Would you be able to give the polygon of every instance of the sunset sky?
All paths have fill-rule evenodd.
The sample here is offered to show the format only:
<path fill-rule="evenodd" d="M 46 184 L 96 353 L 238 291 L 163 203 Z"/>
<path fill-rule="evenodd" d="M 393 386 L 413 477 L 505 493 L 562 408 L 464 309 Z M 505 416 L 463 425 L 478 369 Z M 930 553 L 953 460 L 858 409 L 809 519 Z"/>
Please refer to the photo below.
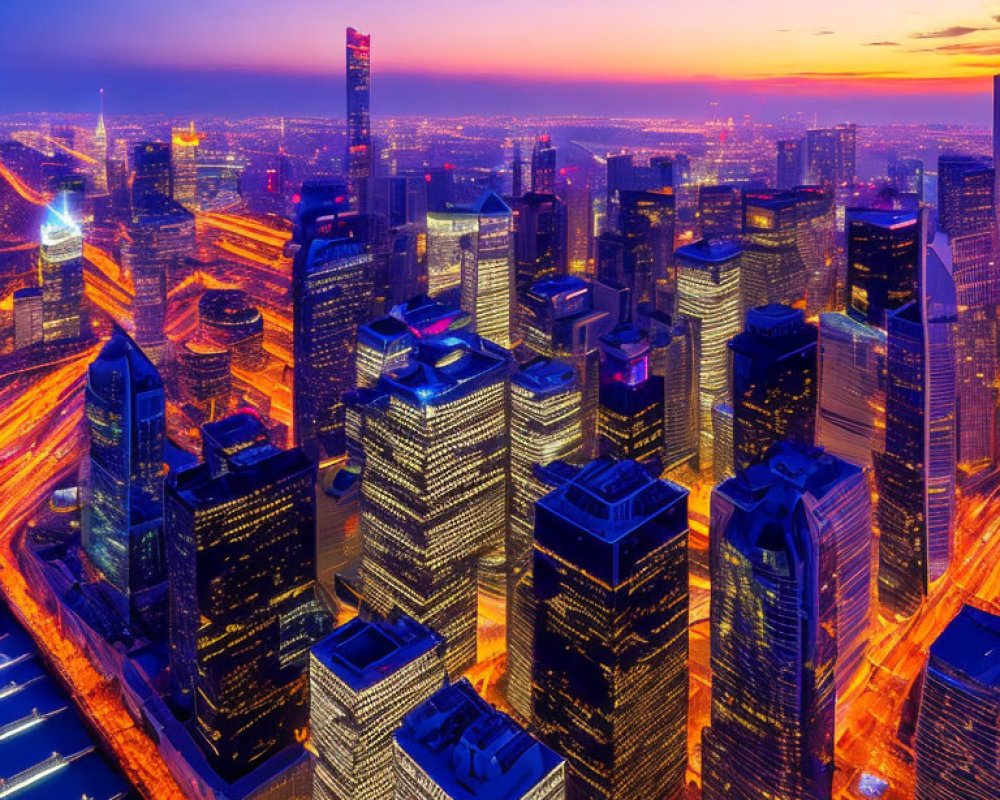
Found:
<path fill-rule="evenodd" d="M 0 91 L 0 111 L 27 110 L 62 104 L 72 111 L 87 107 L 85 83 L 99 81 L 131 108 L 145 93 L 160 92 L 167 106 L 183 103 L 191 88 L 233 87 L 227 105 L 244 104 L 249 112 L 275 99 L 304 112 L 319 108 L 315 98 L 289 96 L 288 86 L 300 86 L 304 95 L 343 76 L 343 30 L 348 24 L 373 33 L 374 90 L 383 82 L 383 105 L 373 98 L 375 114 L 412 112 L 413 93 L 434 92 L 435 111 L 516 104 L 519 89 L 526 105 L 537 104 L 561 87 L 585 106 L 648 97 L 659 87 L 667 98 L 689 86 L 722 96 L 749 95 L 784 104 L 815 99 L 828 105 L 850 97 L 863 104 L 877 98 L 908 108 L 928 92 L 975 112 L 988 85 L 986 76 L 1000 69 L 1000 2 L 973 0 L 840 0 L 820 3 L 803 0 L 628 0 L 624 2 L 577 0 L 353 0 L 139 0 L 47 0 L 43 3 L 0 2 L 0 66 L 12 89 Z M 187 96 L 192 108 L 204 106 L 204 96 Z"/>

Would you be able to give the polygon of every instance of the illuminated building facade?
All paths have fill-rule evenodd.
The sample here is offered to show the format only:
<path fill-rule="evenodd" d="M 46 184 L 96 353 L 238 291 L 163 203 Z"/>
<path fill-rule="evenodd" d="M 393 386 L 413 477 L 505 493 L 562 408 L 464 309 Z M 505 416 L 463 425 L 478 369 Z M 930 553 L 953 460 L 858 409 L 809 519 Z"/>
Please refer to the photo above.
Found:
<path fill-rule="evenodd" d="M 733 185 L 721 184 L 719 185 L 700 185 L 698 191 L 697 219 L 702 237 L 707 240 L 739 236 L 742 225 L 742 217 L 741 194 L 739 188 Z"/>
<path fill-rule="evenodd" d="M 650 373 L 663 380 L 663 418 L 664 436 L 661 459 L 665 468 L 673 468 L 695 457 L 698 449 L 698 423 L 697 361 L 695 350 L 695 326 L 682 316 L 676 320 L 658 311 L 650 315 Z"/>
<path fill-rule="evenodd" d="M 734 476 L 736 471 L 734 464 L 734 414 L 733 407 L 727 402 L 719 401 L 712 407 L 713 441 L 713 453 L 712 474 L 715 483 L 719 483 Z"/>
<path fill-rule="evenodd" d="M 601 361 L 598 427 L 600 456 L 613 460 L 631 459 L 643 463 L 660 464 L 663 443 L 664 403 L 664 378 L 650 373 L 650 345 L 647 335 L 630 324 L 618 326 L 600 338 Z"/>
<path fill-rule="evenodd" d="M 439 690 L 405 717 L 394 738 L 395 799 L 400 800 L 563 800 L 565 796 L 565 760 L 536 740 L 511 718 L 495 709 L 479 696 L 466 678 Z"/>
<path fill-rule="evenodd" d="M 923 228 L 918 213 L 910 211 L 852 208 L 847 211 L 848 262 L 847 267 L 847 313 L 856 320 L 885 328 L 887 314 L 916 298 L 918 279 L 918 265 L 923 244 L 922 235 Z"/>
<path fill-rule="evenodd" d="M 14 340 L 14 349 L 18 350 L 43 342 L 43 294 L 41 289 L 37 287 L 30 287 L 13 291 Z"/>
<path fill-rule="evenodd" d="M 770 303 L 801 304 L 805 300 L 807 275 L 797 244 L 798 235 L 798 211 L 796 199 L 792 193 L 755 192 L 746 194 L 744 200 L 743 244 L 744 250 L 742 266 L 744 303 L 749 307 L 763 306 Z"/>
<path fill-rule="evenodd" d="M 856 151 L 857 125 L 846 124 L 824 129 L 812 129 L 806 132 L 806 157 L 808 174 L 810 183 L 828 187 L 842 187 L 854 183 L 856 176 Z"/>
<path fill-rule="evenodd" d="M 567 364 L 547 359 L 537 359 L 524 366 L 510 381 L 510 426 L 509 518 L 506 536 L 507 586 L 507 696 L 512 706 L 526 719 L 531 718 L 531 672 L 533 656 L 533 599 L 531 595 L 531 570 L 535 504 L 551 487 L 538 476 L 536 469 L 557 461 L 573 462 L 579 459 L 582 445 L 581 407 L 582 398 L 575 371 Z"/>
<path fill-rule="evenodd" d="M 983 800 L 1000 796 L 1000 683 L 996 669 L 996 655 L 1000 647 L 1000 617 L 966 604 L 931 646 L 924 678 L 915 741 L 916 771 L 915 800 Z"/>
<path fill-rule="evenodd" d="M 198 303 L 199 331 L 202 337 L 229 350 L 233 367 L 244 370 L 258 370 L 266 364 L 267 356 L 263 346 L 264 329 L 263 318 L 259 309 L 250 303 L 250 299 L 244 291 L 232 289 L 208 289 L 202 295 Z"/>
<path fill-rule="evenodd" d="M 817 412 L 815 442 L 831 454 L 859 466 L 868 467 L 872 466 L 872 454 L 883 450 L 885 443 L 886 336 L 884 329 L 854 319 L 846 314 L 829 312 L 821 314 L 819 320 L 819 348 Z"/>
<path fill-rule="evenodd" d="M 516 288 L 519 293 L 529 289 L 536 281 L 567 273 L 567 205 L 554 194 L 529 193 L 511 199 Z"/>
<path fill-rule="evenodd" d="M 938 229 L 953 237 L 977 233 L 992 229 L 996 224 L 994 203 L 995 171 L 985 158 L 959 155 L 941 155 L 938 160 Z"/>
<path fill-rule="evenodd" d="M 195 130 L 193 121 L 188 128 L 173 128 L 171 139 L 171 167 L 173 179 L 173 189 L 172 198 L 188 210 L 195 210 L 197 206 L 198 175 L 197 154 L 200 143 L 200 136 Z"/>
<path fill-rule="evenodd" d="M 310 656 L 310 732 L 317 755 L 312 800 L 381 800 L 394 797 L 393 733 L 400 725 L 404 716 L 433 695 L 447 681 L 442 659 L 443 641 L 437 634 L 406 616 L 389 620 L 356 618 L 339 627 L 312 648 Z"/>
<path fill-rule="evenodd" d="M 619 281 L 632 290 L 632 320 L 645 320 L 656 305 L 657 290 L 672 291 L 674 287 L 673 262 L 675 218 L 675 199 L 672 185 L 656 190 L 627 190 L 620 192 L 620 227 L 624 242 L 624 273 Z"/>
<path fill-rule="evenodd" d="M 347 144 L 346 162 L 351 200 L 352 205 L 364 214 L 367 210 L 371 179 L 373 175 L 373 164 L 370 107 L 371 79 L 370 73 L 371 37 L 349 27 L 346 32 L 346 98 Z"/>
<path fill-rule="evenodd" d="M 786 190 L 801 185 L 804 181 L 804 148 L 802 139 L 792 139 L 790 140 L 780 140 L 776 143 L 777 155 L 776 185 L 779 190 Z"/>
<path fill-rule="evenodd" d="M 232 357 L 229 349 L 201 336 L 183 342 L 176 352 L 176 378 L 179 399 L 202 411 L 212 420 L 217 419 L 225 413 L 229 405 L 232 388 Z"/>
<path fill-rule="evenodd" d="M 82 543 L 89 562 L 112 589 L 114 602 L 126 622 L 133 621 L 144 595 L 165 579 L 163 507 L 164 479 L 165 397 L 162 379 L 152 363 L 123 330 L 117 329 L 88 369 L 85 400 L 89 450 L 90 475 L 82 527 Z"/>
<path fill-rule="evenodd" d="M 96 126 L 92 141 L 94 159 L 96 163 L 93 168 L 94 194 L 103 194 L 108 192 L 108 175 L 107 171 L 108 149 L 107 133 L 103 109 L 103 87 L 99 92 L 99 112 Z"/>
<path fill-rule="evenodd" d="M 760 463 L 720 485 L 713 491 L 710 530 L 712 703 L 711 724 L 702 734 L 704 800 L 762 800 L 773 797 L 807 799 L 831 798 L 834 767 L 835 707 L 838 688 L 845 687 L 863 660 L 869 625 L 871 550 L 871 509 L 866 481 L 860 469 L 812 448 L 783 444 L 774 447 L 765 463 Z"/>
<path fill-rule="evenodd" d="M 38 269 L 42 295 L 42 329 L 44 342 L 53 342 L 79 338 L 86 333 L 84 316 L 82 307 L 84 294 L 83 261 L 83 236 L 80 228 L 69 215 L 64 201 L 62 210 L 49 206 L 45 221 L 41 227 Z"/>
<path fill-rule="evenodd" d="M 308 651 L 330 626 L 315 594 L 315 496 L 316 468 L 300 448 L 280 450 L 259 437 L 259 420 L 246 413 L 234 424 L 226 420 L 206 426 L 205 442 L 216 448 L 200 465 L 169 476 L 165 505 L 170 593 L 170 671 L 175 703 L 193 712 L 192 732 L 212 767 L 228 781 L 238 779 L 300 739 L 308 724 Z"/>
<path fill-rule="evenodd" d="M 956 319 L 955 294 L 945 236 L 941 236 L 928 250 L 921 266 L 921 301 L 910 303 L 889 315 L 888 329 L 885 451 L 874 455 L 874 472 L 878 494 L 877 519 L 880 532 L 878 585 L 880 602 L 892 613 L 907 617 L 917 609 L 933 583 L 947 571 L 952 556 L 955 510 L 956 426 L 955 356 L 953 330 Z"/>
<path fill-rule="evenodd" d="M 361 497 L 363 600 L 383 616 L 397 608 L 442 635 L 447 642 L 447 669 L 452 676 L 473 665 L 476 654 L 478 573 L 481 561 L 504 553 L 508 459 L 506 391 L 510 360 L 508 352 L 481 337 L 461 331 L 422 339 L 407 368 L 381 377 L 373 399 L 363 408 L 363 465 Z M 503 593 L 503 572 L 499 572 L 499 595 Z"/>
<path fill-rule="evenodd" d="M 569 167 L 566 171 L 560 190 L 560 196 L 564 199 L 566 206 L 567 244 L 567 259 L 568 271 L 572 274 L 581 275 L 586 273 L 591 256 L 593 229 L 593 208 L 592 185 L 590 175 L 581 169 Z"/>
<path fill-rule="evenodd" d="M 842 275 L 844 260 L 837 252 L 837 232 L 836 211 L 833 193 L 820 187 L 804 186 L 792 190 L 797 209 L 797 246 L 806 274 L 806 286 L 805 307 L 807 316 L 812 317 L 824 311 L 842 307 L 842 289 L 846 278 Z"/>
<path fill-rule="evenodd" d="M 193 254 L 195 243 L 195 224 L 193 214 L 181 205 L 161 195 L 146 196 L 135 208 L 121 249 L 123 270 L 131 274 L 135 289 L 133 308 L 136 341 L 154 364 L 161 365 L 168 359 L 168 343 L 164 328 L 166 311 L 166 286 L 168 273 L 178 267 L 181 260 Z"/>
<path fill-rule="evenodd" d="M 295 254 L 292 267 L 294 380 L 293 399 L 296 441 L 313 460 L 341 457 L 346 452 L 344 394 L 355 387 L 357 326 L 368 319 L 373 257 L 354 214 L 339 216 L 334 209 L 321 204 L 300 211 L 297 236 L 300 247 Z"/>
<path fill-rule="evenodd" d="M 478 226 L 478 218 L 467 210 L 459 208 L 439 211 L 429 211 L 427 215 L 427 294 L 433 298 L 461 287 L 463 256 L 464 252 L 477 232 Z"/>
<path fill-rule="evenodd" d="M 129 177 L 131 184 L 131 204 L 133 209 L 141 207 L 147 198 L 154 195 L 169 198 L 173 197 L 173 177 L 170 146 L 165 142 L 145 141 L 134 146 L 131 152 L 131 173 Z"/>
<path fill-rule="evenodd" d="M 654 479 L 634 461 L 612 462 L 598 460 L 537 502 L 535 511 L 534 594 L 536 607 L 533 682 L 533 721 L 543 741 L 568 759 L 567 797 L 618 799 L 679 797 L 684 790 L 687 751 L 688 678 L 688 623 L 687 492 L 676 485 Z"/>
<path fill-rule="evenodd" d="M 733 465 L 736 473 L 762 460 L 770 446 L 780 441 L 793 441 L 812 446 L 815 432 L 817 373 L 817 328 L 805 322 L 803 312 L 788 306 L 772 304 L 748 310 L 746 317 L 746 329 L 729 343 L 732 356 Z"/>
<path fill-rule="evenodd" d="M 476 220 L 476 231 L 469 237 L 468 246 L 463 248 L 461 270 L 461 306 L 472 318 L 472 323 L 479 335 L 503 347 L 509 347 L 511 342 L 511 317 L 514 280 L 512 265 L 511 210 L 497 193 L 488 190 L 482 194 L 469 210 Z"/>
<path fill-rule="evenodd" d="M 409 362 L 409 356 L 416 343 L 417 338 L 405 322 L 393 316 L 384 316 L 358 327 L 356 364 L 357 370 L 356 386 L 374 389 L 382 374 L 404 368 Z"/>
<path fill-rule="evenodd" d="M 742 331 L 743 311 L 741 296 L 741 273 L 742 251 L 739 246 L 728 242 L 703 240 L 680 248 L 675 253 L 678 276 L 678 313 L 692 322 L 696 338 L 699 428 L 698 463 L 702 470 L 712 465 L 713 445 L 712 409 L 716 402 L 728 400 L 730 370 L 728 341 Z"/>
<path fill-rule="evenodd" d="M 553 194 L 555 190 L 556 160 L 556 148 L 552 145 L 550 135 L 544 134 L 537 138 L 532 152 L 531 169 L 531 191 L 537 194 Z"/>

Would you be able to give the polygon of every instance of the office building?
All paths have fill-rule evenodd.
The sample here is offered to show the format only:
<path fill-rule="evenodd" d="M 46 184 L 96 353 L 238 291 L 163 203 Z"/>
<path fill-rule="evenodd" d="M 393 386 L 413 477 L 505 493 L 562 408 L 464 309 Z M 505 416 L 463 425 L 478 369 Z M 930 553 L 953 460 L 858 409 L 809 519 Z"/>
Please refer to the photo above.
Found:
<path fill-rule="evenodd" d="M 804 153 L 803 142 L 800 138 L 790 140 L 780 140 L 776 143 L 777 157 L 776 185 L 779 190 L 788 190 L 804 183 Z"/>
<path fill-rule="evenodd" d="M 544 742 L 568 759 L 567 798 L 676 798 L 684 791 L 687 761 L 688 633 L 687 492 L 674 484 L 654 479 L 633 460 L 614 463 L 598 460 L 536 503 L 535 547 L 533 568 L 535 619 L 533 686 L 534 724 Z"/>
<path fill-rule="evenodd" d="M 370 106 L 371 78 L 370 74 L 371 38 L 369 34 L 363 34 L 352 28 L 346 30 L 346 99 L 347 145 L 346 162 L 351 204 L 363 214 L 368 210 L 368 193 L 371 189 L 370 181 L 373 176 L 373 163 Z"/>
<path fill-rule="evenodd" d="M 804 321 L 803 311 L 782 305 L 768 305 L 748 310 L 746 317 L 746 329 L 729 343 L 732 356 L 731 402 L 733 421 L 734 470 L 738 472 L 761 460 L 771 445 L 781 441 L 791 441 L 809 445 L 814 444 L 817 374 L 817 327 Z"/>
<path fill-rule="evenodd" d="M 357 371 L 356 386 L 374 389 L 381 375 L 399 370 L 408 365 L 410 353 L 416 345 L 417 337 L 404 321 L 393 316 L 383 316 L 358 327 L 357 340 L 356 367 Z"/>
<path fill-rule="evenodd" d="M 99 92 L 99 112 L 95 129 L 92 140 L 93 155 L 95 162 L 93 170 L 93 186 L 95 194 L 106 194 L 109 188 L 107 171 L 108 149 L 107 133 L 104 116 L 103 97 L 103 87 Z"/>
<path fill-rule="evenodd" d="M 391 620 L 355 618 L 334 630 L 329 636 L 313 646 L 310 655 L 310 733 L 317 756 L 312 800 L 381 800 L 394 797 L 393 734 L 407 714 L 434 694 L 447 681 L 442 659 L 443 640 L 431 630 L 402 615 Z"/>
<path fill-rule="evenodd" d="M 165 396 L 163 382 L 154 365 L 123 330 L 117 328 L 88 369 L 85 396 L 85 412 L 89 443 L 89 476 L 82 525 L 82 542 L 88 561 L 111 590 L 112 601 L 127 624 L 136 622 L 149 594 L 166 578 L 164 543 L 164 482 Z"/>
<path fill-rule="evenodd" d="M 994 206 L 995 170 L 985 158 L 959 155 L 941 155 L 938 160 L 938 229 L 953 237 L 984 232 L 996 225 L 996 211 Z"/>
<path fill-rule="evenodd" d="M 966 604 L 931 646 L 924 678 L 915 741 L 916 779 L 915 800 L 978 800 L 1000 796 L 1000 685 L 996 668 L 996 655 L 1000 648 L 1000 617 Z"/>
<path fill-rule="evenodd" d="M 441 634 L 447 642 L 447 669 L 452 676 L 471 666 L 476 656 L 478 575 L 483 561 L 496 560 L 498 586 L 484 587 L 503 595 L 503 558 L 508 461 L 506 391 L 510 360 L 507 351 L 476 335 L 460 331 L 421 339 L 406 368 L 380 377 L 375 395 L 363 409 L 363 465 L 361 497 L 363 600 L 382 615 L 398 609 Z"/>
<path fill-rule="evenodd" d="M 806 132 L 806 164 L 810 183 L 826 187 L 839 188 L 852 184 L 856 177 L 856 149 L 857 125 L 845 124 L 825 129 L 812 129 Z"/>
<path fill-rule="evenodd" d="M 623 274 L 617 280 L 630 289 L 632 297 L 632 320 L 644 322 L 656 307 L 658 292 L 672 292 L 675 288 L 673 265 L 675 217 L 675 200 L 673 186 L 655 190 L 625 190 L 619 193 L 621 234 L 624 240 Z"/>
<path fill-rule="evenodd" d="M 171 148 L 167 143 L 155 141 L 144 141 L 135 145 L 131 152 L 131 204 L 133 208 L 141 207 L 146 198 L 155 195 L 168 198 L 173 197 L 173 174 L 171 162 Z"/>
<path fill-rule="evenodd" d="M 294 379 L 293 400 L 296 441 L 311 459 L 322 460 L 343 456 L 346 451 L 344 394 L 355 387 L 357 326 L 369 318 L 368 304 L 372 289 L 371 281 L 372 255 L 357 216 L 339 215 L 334 208 L 321 204 L 299 211 L 299 248 L 295 254 L 292 267 Z"/>
<path fill-rule="evenodd" d="M 695 348 L 695 326 L 682 316 L 675 320 L 661 312 L 654 312 L 650 318 L 650 373 L 663 380 L 663 420 L 664 434 L 662 457 L 664 468 L 673 468 L 694 458 L 698 448 L 698 423 L 697 362 Z"/>
<path fill-rule="evenodd" d="M 598 427 L 600 456 L 612 460 L 630 459 L 646 464 L 660 464 L 663 441 L 664 405 L 664 378 L 650 373 L 650 344 L 646 333 L 629 324 L 616 327 L 599 339 L 601 358 Z"/>
<path fill-rule="evenodd" d="M 799 218 L 798 199 L 793 192 L 764 192 L 745 193 L 743 211 L 743 248 L 742 274 L 744 302 L 748 308 L 777 303 L 789 305 L 804 305 L 807 291 L 807 271 L 799 247 Z"/>
<path fill-rule="evenodd" d="M 465 251 L 471 244 L 471 240 L 478 232 L 478 216 L 461 207 L 442 210 L 429 211 L 427 215 L 427 294 L 433 298 L 458 290 L 461 285 L 462 265 Z"/>
<path fill-rule="evenodd" d="M 953 330 L 957 317 L 955 292 L 946 237 L 941 234 L 921 259 L 921 301 L 908 303 L 888 316 L 887 332 L 887 378 L 884 452 L 874 454 L 874 472 L 878 494 L 877 519 L 880 532 L 878 585 L 880 601 L 888 612 L 909 617 L 919 606 L 933 582 L 942 577 L 950 564 L 953 545 L 955 510 L 956 424 L 955 357 Z"/>
<path fill-rule="evenodd" d="M 43 342 L 43 293 L 41 288 L 35 287 L 29 287 L 13 291 L 14 342 L 14 349 L 18 350 Z"/>
<path fill-rule="evenodd" d="M 225 415 L 230 403 L 232 388 L 232 356 L 228 348 L 200 335 L 199 335 L 184 342 L 176 351 L 176 384 L 179 399 L 185 404 L 189 404 L 206 415 L 209 420 L 215 420 Z"/>
<path fill-rule="evenodd" d="M 507 584 L 507 697 L 516 711 L 527 720 L 531 718 L 531 668 L 533 657 L 533 603 L 531 583 L 531 570 L 535 504 L 550 488 L 536 470 L 557 461 L 572 462 L 579 460 L 582 446 L 581 407 L 582 397 L 575 371 L 567 364 L 547 359 L 536 359 L 525 365 L 510 381 L 510 455 L 508 525 L 506 534 Z"/>
<path fill-rule="evenodd" d="M 741 194 L 739 188 L 733 185 L 721 184 L 719 185 L 700 185 L 698 189 L 697 211 L 696 218 L 702 238 L 709 240 L 739 236 L 742 226 L 742 215 Z"/>
<path fill-rule="evenodd" d="M 173 179 L 173 188 L 172 199 L 188 210 L 196 210 L 198 203 L 198 177 L 197 154 L 200 143 L 200 137 L 192 121 L 187 128 L 173 128 L 171 139 L 171 168 Z"/>
<path fill-rule="evenodd" d="M 511 344 L 511 315 L 514 278 L 511 260 L 511 210 L 497 194 L 486 190 L 468 210 L 476 221 L 475 232 L 469 236 L 467 246 L 463 247 L 461 269 L 461 306 L 472 318 L 472 323 L 479 335 L 505 348 Z"/>
<path fill-rule="evenodd" d="M 702 470 L 712 465 L 713 445 L 712 408 L 717 402 L 728 400 L 730 367 L 728 342 L 742 330 L 743 312 L 740 293 L 742 250 L 738 245 L 728 242 L 703 240 L 680 248 L 675 253 L 678 276 L 678 292 L 677 311 L 691 322 L 696 340 L 699 429 L 698 464 Z"/>
<path fill-rule="evenodd" d="M 330 619 L 315 595 L 315 499 L 316 467 L 300 448 L 280 450 L 259 436 L 259 420 L 245 413 L 235 423 L 225 420 L 205 426 L 204 442 L 213 448 L 202 464 L 168 477 L 165 506 L 170 593 L 170 675 L 175 704 L 191 713 L 190 729 L 213 769 L 230 783 L 243 777 L 275 755 L 299 741 L 308 724 L 308 649 L 329 630 Z"/>
<path fill-rule="evenodd" d="M 38 269 L 42 293 L 42 323 L 43 341 L 50 342 L 77 339 L 88 333 L 82 307 L 84 294 L 83 263 L 83 237 L 81 229 L 69 214 L 64 195 L 61 199 L 61 210 L 52 205 L 47 208 L 45 220 L 41 227 Z"/>
<path fill-rule="evenodd" d="M 891 159 L 888 166 L 889 185 L 901 196 L 908 196 L 915 197 L 919 203 L 924 200 L 924 184 L 925 178 L 923 160 L 909 158 L 911 159 Z"/>
<path fill-rule="evenodd" d="M 395 800 L 563 800 L 565 796 L 565 760 L 535 739 L 508 716 L 498 711 L 481 699 L 466 678 L 442 688 L 406 716 L 394 737 L 394 762 L 396 779 Z"/>
<path fill-rule="evenodd" d="M 846 233 L 848 241 L 847 286 L 846 302 L 848 315 L 859 321 L 885 328 L 887 314 L 916 298 L 918 279 L 918 264 L 923 246 L 923 227 L 918 213 L 910 211 L 852 208 L 847 210 Z"/>
<path fill-rule="evenodd" d="M 838 230 L 833 192 L 817 187 L 803 186 L 793 190 L 797 208 L 797 248 L 806 273 L 805 311 L 808 318 L 826 311 L 842 307 L 842 298 L 845 279 L 843 274 L 844 257 L 837 249 Z"/>
<path fill-rule="evenodd" d="M 735 476 L 734 419 L 734 412 L 731 403 L 719 401 L 712 407 L 713 443 L 713 453 L 712 472 L 713 480 L 717 484 Z"/>
<path fill-rule="evenodd" d="M 529 193 L 519 197 L 514 197 L 509 202 L 512 213 L 512 229 L 513 235 L 516 289 L 520 294 L 537 281 L 567 273 L 567 205 L 557 195 Z"/>
<path fill-rule="evenodd" d="M 554 194 L 555 190 L 556 162 L 556 149 L 551 142 L 549 134 L 543 134 L 537 138 L 532 152 L 531 167 L 531 192 L 538 194 Z"/>
<path fill-rule="evenodd" d="M 762 800 L 773 797 L 815 800 L 832 797 L 837 692 L 846 686 L 863 661 L 869 623 L 871 552 L 871 509 L 866 481 L 860 469 L 816 449 L 782 443 L 770 452 L 767 459 L 715 488 L 712 498 L 710 535 L 712 704 L 711 725 L 702 732 L 704 800 Z"/>
<path fill-rule="evenodd" d="M 263 345 L 264 328 L 263 317 L 259 309 L 252 304 L 246 292 L 235 289 L 208 289 L 202 295 L 198 303 L 199 332 L 204 339 L 227 349 L 230 353 L 232 366 L 240 370 L 255 371 L 265 366 L 268 358 Z"/>

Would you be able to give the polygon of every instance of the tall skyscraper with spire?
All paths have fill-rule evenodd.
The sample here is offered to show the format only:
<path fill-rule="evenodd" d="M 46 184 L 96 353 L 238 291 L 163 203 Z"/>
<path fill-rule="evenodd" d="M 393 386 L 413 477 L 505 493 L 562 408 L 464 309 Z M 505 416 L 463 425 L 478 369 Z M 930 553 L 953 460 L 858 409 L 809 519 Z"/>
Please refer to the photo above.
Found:
<path fill-rule="evenodd" d="M 94 187 L 96 193 L 102 194 L 108 192 L 107 171 L 107 135 L 104 116 L 103 103 L 104 88 L 99 90 L 99 112 L 93 140 L 93 149 L 96 162 L 93 173 Z"/>
<path fill-rule="evenodd" d="M 372 148 L 370 118 L 370 35 L 361 33 L 353 28 L 348 28 L 346 34 L 346 66 L 347 70 L 346 97 L 347 143 L 346 164 L 352 205 L 363 213 L 367 210 L 367 194 L 370 189 L 370 180 L 372 176 Z"/>

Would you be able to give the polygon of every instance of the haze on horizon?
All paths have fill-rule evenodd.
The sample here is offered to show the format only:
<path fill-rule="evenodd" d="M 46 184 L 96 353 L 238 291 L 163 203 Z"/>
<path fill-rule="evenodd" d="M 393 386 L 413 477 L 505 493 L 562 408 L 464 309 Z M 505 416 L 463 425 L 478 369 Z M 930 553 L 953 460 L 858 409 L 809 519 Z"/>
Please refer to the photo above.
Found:
<path fill-rule="evenodd" d="M 636 0 L 621 5 L 575 0 L 481 2 L 476 0 L 330 2 L 323 0 L 172 0 L 168 3 L 123 3 L 112 0 L 47 0 L 46 4 L 4 3 L 0 15 L 0 64 L 4 77 L 0 111 L 92 111 L 98 85 L 106 88 L 109 113 L 342 114 L 343 30 L 349 24 L 373 34 L 373 112 L 377 117 L 398 114 L 566 114 L 697 118 L 746 112 L 773 117 L 795 110 L 827 120 L 989 122 L 989 76 L 1000 69 L 1000 2 L 908 0 L 817 2 L 766 0 L 737 5 L 728 0 L 688 3 Z"/>

